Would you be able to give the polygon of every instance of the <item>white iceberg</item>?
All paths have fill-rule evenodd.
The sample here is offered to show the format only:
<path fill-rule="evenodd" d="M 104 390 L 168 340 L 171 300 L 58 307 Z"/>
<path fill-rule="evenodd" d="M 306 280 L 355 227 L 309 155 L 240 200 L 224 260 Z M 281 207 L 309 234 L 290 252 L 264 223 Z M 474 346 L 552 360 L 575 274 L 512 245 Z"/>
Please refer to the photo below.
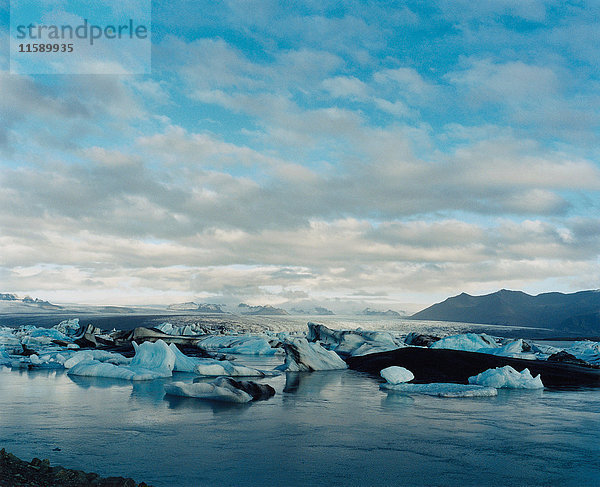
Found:
<path fill-rule="evenodd" d="M 206 359 L 194 357 L 190 357 L 184 354 L 179 349 L 174 343 L 170 343 L 169 347 L 175 356 L 175 362 L 174 366 L 173 371 L 180 372 L 194 372 L 195 367 L 199 364 L 204 362 Z"/>
<path fill-rule="evenodd" d="M 204 382 L 194 383 L 174 382 L 170 384 L 166 384 L 164 388 L 166 394 L 175 396 L 199 398 L 201 399 L 237 403 L 246 403 L 252 401 L 252 396 L 246 392 L 232 386 L 231 383 L 224 378 L 220 378 L 208 383 Z"/>
<path fill-rule="evenodd" d="M 392 392 L 400 392 L 410 394 L 421 394 L 447 398 L 486 397 L 497 396 L 497 390 L 492 387 L 486 387 L 478 385 L 449 383 L 441 383 L 419 384 L 404 383 L 392 384 L 386 382 L 380 385 L 380 388 Z"/>
<path fill-rule="evenodd" d="M 117 353 L 100 350 L 86 350 L 75 352 L 67 359 L 63 362 L 64 367 L 68 369 L 83 361 L 89 361 L 93 360 L 101 362 L 111 363 L 114 365 L 125 365 L 130 363 L 131 359 Z"/>
<path fill-rule="evenodd" d="M 158 340 L 154 343 L 150 342 L 145 342 L 140 345 L 133 342 L 136 354 L 128 365 L 117 365 L 92 359 L 80 361 L 70 368 L 68 374 L 73 375 L 114 378 L 130 380 L 148 380 L 166 377 L 171 377 L 176 361 L 176 356 L 172 349 L 162 340 Z"/>
<path fill-rule="evenodd" d="M 196 365 L 193 370 L 196 374 L 204 376 L 221 376 L 254 377 L 265 377 L 266 373 L 260 370 L 240 365 L 235 365 L 228 361 L 222 361 L 211 359 L 204 359 L 203 363 Z"/>
<path fill-rule="evenodd" d="M 568 353 L 572 354 L 577 358 L 585 361 L 591 364 L 595 364 L 600 365 L 600 342 L 595 342 L 587 340 L 581 341 L 573 342 L 570 347 L 563 349 Z"/>
<path fill-rule="evenodd" d="M 163 377 L 171 377 L 175 364 L 176 356 L 172 349 L 162 340 L 158 340 L 155 342 L 144 342 L 138 346 L 135 342 L 132 342 L 136 353 L 129 366 L 132 369 L 142 369 L 151 370 Z"/>
<path fill-rule="evenodd" d="M 436 349 L 446 349 L 468 351 L 476 352 L 485 349 L 498 348 L 498 346 L 493 338 L 488 335 L 484 334 L 467 333 L 467 334 L 454 335 L 443 338 L 431 344 L 429 348 Z"/>
<path fill-rule="evenodd" d="M 408 382 L 414 379 L 414 374 L 409 370 L 403 367 L 395 366 L 390 366 L 380 371 L 381 377 L 385 379 L 389 384 L 396 384 Z"/>
<path fill-rule="evenodd" d="M 60 332 L 64 335 L 71 336 L 76 334 L 80 330 L 79 318 L 73 318 L 75 319 L 63 320 L 58 324 L 53 326 L 52 328 Z"/>
<path fill-rule="evenodd" d="M 500 388 L 527 389 L 540 389 L 544 387 L 540 375 L 533 377 L 527 368 L 519 372 L 510 366 L 498 367 L 500 368 L 489 369 L 479 374 L 468 379 L 470 384 L 475 384 L 489 387 Z"/>
<path fill-rule="evenodd" d="M 318 343 L 314 343 L 308 342 L 306 338 L 295 338 L 284 343 L 284 349 L 286 353 L 284 364 L 277 369 L 291 372 L 304 371 L 330 370 L 343 369 L 347 369 L 347 364 L 333 351 L 327 350 Z"/>
<path fill-rule="evenodd" d="M 84 376 L 89 377 L 96 377 L 111 378 L 136 381 L 143 380 L 150 380 L 163 377 L 165 375 L 150 370 L 139 368 L 132 368 L 128 366 L 119 366 L 109 363 L 105 363 L 94 360 L 86 360 L 76 364 L 68 371 L 68 375 Z"/>
<path fill-rule="evenodd" d="M 372 331 L 359 329 L 353 330 L 334 330 L 329 328 L 324 325 L 309 322 L 307 339 L 311 342 L 319 342 L 327 348 L 334 351 L 343 356 L 360 356 L 369 354 L 394 350 L 402 346 L 390 333 L 382 331 Z"/>

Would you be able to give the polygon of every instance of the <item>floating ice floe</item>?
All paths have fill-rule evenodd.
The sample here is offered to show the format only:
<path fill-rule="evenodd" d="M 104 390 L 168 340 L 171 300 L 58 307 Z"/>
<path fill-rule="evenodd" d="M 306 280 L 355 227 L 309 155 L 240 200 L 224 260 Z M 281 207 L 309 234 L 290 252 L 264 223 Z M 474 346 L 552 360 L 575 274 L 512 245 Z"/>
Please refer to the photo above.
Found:
<path fill-rule="evenodd" d="M 593 364 L 600 365 L 600 342 L 595 342 L 587 340 L 581 341 L 573 342 L 570 347 L 563 349 L 568 353 L 572 354 L 577 358 L 585 361 L 588 363 Z"/>
<path fill-rule="evenodd" d="M 193 370 L 196 374 L 204 376 L 227 376 L 250 377 L 262 377 L 277 374 L 273 372 L 269 374 L 268 372 L 240 365 L 235 365 L 228 361 L 222 361 L 211 359 L 202 359 L 202 363 L 195 366 Z"/>
<path fill-rule="evenodd" d="M 132 380 L 148 380 L 165 377 L 171 377 L 175 364 L 176 356 L 172 349 L 161 339 L 154 343 L 150 342 L 145 342 L 140 345 L 134 344 L 136 354 L 128 365 L 115 365 L 111 363 L 103 362 L 96 360 L 85 360 L 78 363 L 70 368 L 68 374 L 72 375 L 113 378 Z"/>
<path fill-rule="evenodd" d="M 131 362 L 131 358 L 127 358 L 120 354 L 102 350 L 83 350 L 74 352 L 70 357 L 63 362 L 64 367 L 68 369 L 71 368 L 80 362 L 94 360 L 100 362 L 110 363 L 114 365 L 127 365 Z"/>
<path fill-rule="evenodd" d="M 313 343 L 309 342 L 304 338 L 296 338 L 291 340 L 284 342 L 285 358 L 285 363 L 276 369 L 292 372 L 303 371 L 334 370 L 339 369 L 346 369 L 347 365 L 336 352 L 324 348 L 318 343 Z"/>
<path fill-rule="evenodd" d="M 479 374 L 468 379 L 469 383 L 479 385 L 490 387 L 499 388 L 528 389 L 539 389 L 544 388 L 540 375 L 533 377 L 527 368 L 519 372 L 510 366 L 498 367 L 500 368 L 489 369 Z"/>
<path fill-rule="evenodd" d="M 392 366 L 381 370 L 380 375 L 387 381 L 379 387 L 389 392 L 399 392 L 411 394 L 419 394 L 430 395 L 440 397 L 489 397 L 498 395 L 496 389 L 489 387 L 485 387 L 478 385 L 471 385 L 447 383 L 413 384 L 408 382 L 414 379 L 413 373 L 409 370 L 405 368 L 397 366 Z"/>
<path fill-rule="evenodd" d="M 78 363 L 68 371 L 68 375 L 72 375 L 88 377 L 94 377 L 111 378 L 136 381 L 157 379 L 163 377 L 160 373 L 140 368 L 134 369 L 129 366 L 119 366 L 109 363 L 105 363 L 93 360 L 87 360 Z"/>
<path fill-rule="evenodd" d="M 468 351 L 508 357 L 527 359 L 533 360 L 537 358 L 535 354 L 524 352 L 524 342 L 520 339 L 510 342 L 502 346 L 498 345 L 492 336 L 484 334 L 468 333 L 446 337 L 432 343 L 428 348 L 437 349 L 444 349 Z"/>
<path fill-rule="evenodd" d="M 403 367 L 395 366 L 391 366 L 381 370 L 380 375 L 390 384 L 396 384 L 408 382 L 414 379 L 413 373 L 409 370 Z"/>
<path fill-rule="evenodd" d="M 165 385 L 165 394 L 184 397 L 190 397 L 208 400 L 237 403 L 246 403 L 252 401 L 252 396 L 248 393 L 232 385 L 224 376 L 211 382 L 192 383 L 176 382 Z"/>
<path fill-rule="evenodd" d="M 267 399 L 275 395 L 275 390 L 267 384 L 260 384 L 250 381 L 239 381 L 226 377 L 221 377 L 210 382 L 195 382 L 191 384 L 182 382 L 175 382 L 165 385 L 165 393 L 169 395 L 197 398 L 207 400 L 240 403 L 245 403 L 254 400 L 260 400 Z"/>
<path fill-rule="evenodd" d="M 405 383 L 391 384 L 386 382 L 380 385 L 381 388 L 387 391 L 400 392 L 410 394 L 421 394 L 447 398 L 472 397 L 491 397 L 497 395 L 497 389 L 490 387 L 486 387 L 478 385 L 449 383 L 441 383 L 419 384 Z"/>
<path fill-rule="evenodd" d="M 371 331 L 359 329 L 355 330 L 333 330 L 323 325 L 310 322 L 308 324 L 309 331 L 307 337 L 310 342 L 319 342 L 327 348 L 334 351 L 342 356 L 360 356 L 369 354 L 394 350 L 402 346 L 390 333 L 379 331 Z"/>

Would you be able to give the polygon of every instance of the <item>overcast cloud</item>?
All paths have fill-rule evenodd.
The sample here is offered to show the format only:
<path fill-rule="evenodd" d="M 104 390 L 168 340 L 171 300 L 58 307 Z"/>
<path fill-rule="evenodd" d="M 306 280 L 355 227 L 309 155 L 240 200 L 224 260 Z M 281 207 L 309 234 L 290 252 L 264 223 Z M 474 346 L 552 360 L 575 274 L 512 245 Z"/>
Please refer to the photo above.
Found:
<path fill-rule="evenodd" d="M 369 307 L 402 309 L 405 303 L 428 304 L 463 291 L 478 294 L 509 287 L 534 293 L 599 288 L 600 197 L 598 64 L 596 4 L 568 6 L 558 1 L 408 2 L 384 9 L 378 2 L 307 2 L 298 9 L 274 1 L 213 3 L 184 1 L 160 5 L 154 11 L 153 75 L 149 76 L 21 76 L 8 74 L 8 59 L 0 56 L 0 290 L 63 302 L 112 303 L 167 303 L 191 300 L 234 304 L 322 305 L 341 312 Z M 6 23 L 0 41 L 6 47 Z"/>

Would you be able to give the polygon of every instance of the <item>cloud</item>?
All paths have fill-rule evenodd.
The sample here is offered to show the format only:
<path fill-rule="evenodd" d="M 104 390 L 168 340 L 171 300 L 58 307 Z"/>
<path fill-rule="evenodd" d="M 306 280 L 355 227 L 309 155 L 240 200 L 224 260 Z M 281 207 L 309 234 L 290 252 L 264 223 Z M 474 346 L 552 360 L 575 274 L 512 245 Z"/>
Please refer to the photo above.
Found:
<path fill-rule="evenodd" d="M 390 9 L 363 2 L 308 2 L 300 9 L 269 1 L 210 4 L 177 1 L 170 9 L 156 5 L 153 75 L 146 77 L 28 77 L 0 74 L 1 145 L 6 155 L 0 163 L 0 234 L 2 282 L 15 292 L 40 290 L 65 300 L 70 294 L 95 299 L 175 300 L 202 296 L 227 303 L 281 304 L 305 301 L 353 306 L 429 299 L 464 290 L 474 292 L 502 287 L 540 289 L 558 283 L 561 290 L 595 282 L 600 228 L 595 213 L 600 182 L 597 146 L 597 80 L 592 51 L 571 54 L 595 33 L 590 15 L 549 2 L 530 1 L 470 5 L 448 2 Z"/>

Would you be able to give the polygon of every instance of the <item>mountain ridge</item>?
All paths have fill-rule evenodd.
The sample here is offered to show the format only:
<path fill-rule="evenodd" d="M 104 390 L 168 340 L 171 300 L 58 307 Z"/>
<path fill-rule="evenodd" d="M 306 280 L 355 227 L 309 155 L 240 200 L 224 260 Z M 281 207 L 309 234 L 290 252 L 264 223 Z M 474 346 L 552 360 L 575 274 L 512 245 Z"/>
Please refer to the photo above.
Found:
<path fill-rule="evenodd" d="M 516 326 L 549 328 L 566 332 L 589 333 L 600 333 L 600 290 L 589 290 L 572 293 L 549 292 L 533 296 L 521 291 L 503 289 L 490 294 L 475 296 L 463 292 L 431 306 L 412 315 L 410 319 L 415 319 Z"/>

